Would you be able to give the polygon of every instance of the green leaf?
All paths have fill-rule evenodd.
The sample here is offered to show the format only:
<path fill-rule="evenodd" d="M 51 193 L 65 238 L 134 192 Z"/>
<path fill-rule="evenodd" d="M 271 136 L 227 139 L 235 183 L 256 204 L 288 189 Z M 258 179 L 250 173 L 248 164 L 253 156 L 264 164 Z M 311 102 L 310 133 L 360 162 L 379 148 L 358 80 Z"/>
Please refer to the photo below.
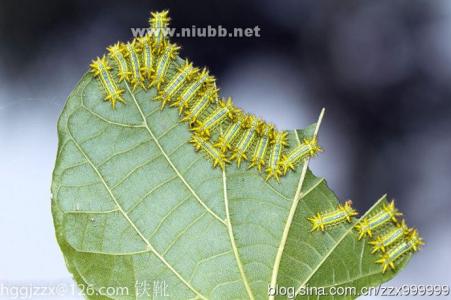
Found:
<path fill-rule="evenodd" d="M 296 289 L 302 299 L 303 287 L 349 286 L 357 288 L 376 285 L 388 280 L 397 273 L 390 271 L 383 274 L 365 239 L 358 241 L 351 224 L 340 225 L 325 232 L 311 232 L 307 218 L 318 212 L 335 208 L 339 201 L 323 179 L 316 177 L 307 169 L 307 163 L 277 182 L 272 180 L 267 182 L 255 169 L 248 170 L 246 162 L 238 169 L 235 164 L 227 166 L 224 172 L 219 168 L 213 169 L 211 163 L 189 144 L 190 133 L 186 125 L 180 122 L 176 108 L 160 110 L 158 101 L 152 101 L 156 94 L 155 89 L 133 91 L 126 83 L 122 83 L 126 105 L 118 104 L 116 111 L 103 101 L 101 86 L 90 74 L 85 74 L 71 94 L 58 123 L 59 145 L 52 186 L 52 207 L 57 239 L 62 250 L 69 270 L 78 284 L 92 288 L 96 293 L 87 296 L 93 299 L 142 299 L 149 298 L 143 290 L 144 286 L 152 288 L 155 282 L 165 282 L 170 299 L 257 299 L 268 298 L 268 287 L 276 285 Z M 314 124 L 305 130 L 291 131 L 289 135 L 290 145 L 296 145 L 305 136 L 312 136 L 319 127 Z M 128 287 L 128 294 L 107 294 L 105 287 Z M 383 196 L 374 206 L 380 205 L 387 200 Z M 410 256 L 406 256 L 397 270 L 401 269 Z"/>

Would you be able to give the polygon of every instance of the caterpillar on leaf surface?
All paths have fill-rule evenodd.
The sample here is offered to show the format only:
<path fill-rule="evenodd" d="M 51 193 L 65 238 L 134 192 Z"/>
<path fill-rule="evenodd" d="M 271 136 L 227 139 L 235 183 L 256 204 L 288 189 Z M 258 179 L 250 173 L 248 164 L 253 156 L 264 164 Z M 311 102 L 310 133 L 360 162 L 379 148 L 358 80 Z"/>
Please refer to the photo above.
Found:
<path fill-rule="evenodd" d="M 270 124 L 262 124 L 261 135 L 258 140 L 256 146 L 252 155 L 251 162 L 248 168 L 257 167 L 258 171 L 261 171 L 263 167 L 266 163 L 266 156 L 268 147 L 271 142 L 271 138 L 273 135 L 274 129 L 274 125 Z"/>
<path fill-rule="evenodd" d="M 158 57 L 156 64 L 154 77 L 153 82 L 150 84 L 155 87 L 159 90 L 161 86 L 167 79 L 166 77 L 169 66 L 173 60 L 177 57 L 180 47 L 170 43 L 164 45 L 161 56 Z"/>
<path fill-rule="evenodd" d="M 185 116 L 180 121 L 188 122 L 191 127 L 198 120 L 201 115 L 211 104 L 215 103 L 218 99 L 218 91 L 219 91 L 216 87 L 212 87 L 205 91 L 195 102 L 192 107 L 185 112 Z"/>
<path fill-rule="evenodd" d="M 142 75 L 142 70 L 140 64 L 139 53 L 141 50 L 137 44 L 137 40 L 133 40 L 132 42 L 128 42 L 125 46 L 125 57 L 129 60 L 131 68 L 131 78 L 130 82 L 133 88 L 134 91 L 138 86 L 144 89 L 145 89 L 144 80 L 143 76 Z"/>
<path fill-rule="evenodd" d="M 312 227 L 311 231 L 324 231 L 328 228 L 345 222 L 352 223 L 352 218 L 358 214 L 356 210 L 352 208 L 352 201 L 348 200 L 343 205 L 339 204 L 335 210 L 327 212 L 319 213 L 307 219 L 312 223 Z"/>
<path fill-rule="evenodd" d="M 280 176 L 283 175 L 281 167 L 281 158 L 284 148 L 284 147 L 288 145 L 287 140 L 287 132 L 282 131 L 278 131 L 274 133 L 274 138 L 271 142 L 272 146 L 270 150 L 270 154 L 267 168 L 266 169 L 267 174 L 266 181 L 272 177 L 274 177 L 278 182 Z"/>
<path fill-rule="evenodd" d="M 197 69 L 193 67 L 192 63 L 185 61 L 183 65 L 179 68 L 176 74 L 160 92 L 158 96 L 154 99 L 160 101 L 161 101 L 161 109 L 163 109 L 169 101 L 171 101 L 186 81 L 186 80 L 190 79 L 193 75 L 197 73 Z"/>
<path fill-rule="evenodd" d="M 153 78 L 154 70 L 154 62 L 155 58 L 154 56 L 151 37 L 149 35 L 145 35 L 145 36 L 139 39 L 139 45 L 142 58 L 141 70 L 140 70 L 143 77 L 151 82 Z"/>
<path fill-rule="evenodd" d="M 211 112 L 201 121 L 197 120 L 197 126 L 192 129 L 197 134 L 201 136 L 208 137 L 208 139 L 211 135 L 211 130 L 216 127 L 228 118 L 232 120 L 236 114 L 240 113 L 239 109 L 235 107 L 230 97 L 225 101 L 219 101 L 216 109 Z"/>
<path fill-rule="evenodd" d="M 399 224 L 395 225 L 395 227 L 389 230 L 385 233 L 376 237 L 374 240 L 368 243 L 373 246 L 372 254 L 380 251 L 385 253 L 387 248 L 397 242 L 411 233 L 413 229 L 409 228 L 406 224 L 404 219 Z"/>
<path fill-rule="evenodd" d="M 233 149 L 233 153 L 230 160 L 236 160 L 238 168 L 240 167 L 241 161 L 249 159 L 246 154 L 253 142 L 261 126 L 262 121 L 254 115 L 250 115 L 246 117 L 244 128 L 246 128 L 242 135 L 241 135 L 239 140 L 235 149 Z"/>
<path fill-rule="evenodd" d="M 153 37 L 154 43 L 157 53 L 161 52 L 165 45 L 166 39 L 166 31 L 169 25 L 170 19 L 168 9 L 160 12 L 152 12 L 149 21 L 150 29 L 150 33 Z"/>
<path fill-rule="evenodd" d="M 321 147 L 317 145 L 317 141 L 316 137 L 311 139 L 304 139 L 302 143 L 294 148 L 287 154 L 283 154 L 281 165 L 283 169 L 284 175 L 288 172 L 289 169 L 295 171 L 295 166 L 302 162 L 307 158 L 314 157 L 317 153 L 322 151 Z"/>
<path fill-rule="evenodd" d="M 183 110 L 189 107 L 189 105 L 202 89 L 206 85 L 211 85 L 215 83 L 215 78 L 209 75 L 208 71 L 204 69 L 190 85 L 183 90 L 178 98 L 171 106 L 177 106 L 179 109 L 179 114 L 182 114 Z"/>
<path fill-rule="evenodd" d="M 385 226 L 387 224 L 392 223 L 397 224 L 398 222 L 397 217 L 403 215 L 397 209 L 394 204 L 393 199 L 388 205 L 384 204 L 382 209 L 372 216 L 365 218 L 358 223 L 355 228 L 359 233 L 359 240 L 366 236 L 372 237 L 374 231 Z"/>
<path fill-rule="evenodd" d="M 104 55 L 102 58 L 98 58 L 91 63 L 90 68 L 91 66 L 91 71 L 100 81 L 103 88 L 106 93 L 105 100 L 111 102 L 113 110 L 115 109 L 117 101 L 124 103 L 125 102 L 121 95 L 123 94 L 124 90 L 118 88 L 110 73 L 112 67 L 108 65 L 107 59 Z"/>
<path fill-rule="evenodd" d="M 239 168 L 243 160 L 250 160 L 249 168 L 256 167 L 260 172 L 266 167 L 266 181 L 273 177 L 279 182 L 279 177 L 286 174 L 288 169 L 294 169 L 298 163 L 320 149 L 315 142 L 306 140 L 302 148 L 296 148 L 287 154 L 288 145 L 287 138 L 288 132 L 275 130 L 273 125 L 267 123 L 254 116 L 245 114 L 235 106 L 230 98 L 226 100 L 219 100 L 215 77 L 209 74 L 206 68 L 200 70 L 187 60 L 179 67 L 178 58 L 180 47 L 170 42 L 166 37 L 170 19 L 167 11 L 152 12 L 149 21 L 151 27 L 146 35 L 135 39 L 125 44 L 120 42 L 108 47 L 108 60 L 104 57 L 95 61 L 91 64 L 92 73 L 100 82 L 106 94 L 105 99 L 111 102 L 114 109 L 117 102 L 125 102 L 121 95 L 125 92 L 117 86 L 119 82 L 126 81 L 132 88 L 132 94 L 139 88 L 143 89 L 152 88 L 156 90 L 156 95 L 152 98 L 161 102 L 161 109 L 165 108 L 169 103 L 171 107 L 177 107 L 181 122 L 187 122 L 193 136 L 192 142 L 203 149 L 213 161 L 215 166 L 226 161 L 225 154 L 230 151 L 230 159 L 236 162 Z M 109 61 L 114 63 L 114 68 L 108 65 Z M 224 154 L 223 160 L 217 150 Z M 203 143 L 207 141 L 211 144 Z"/>
<path fill-rule="evenodd" d="M 234 117 L 234 121 L 230 123 L 224 133 L 219 136 L 218 140 L 215 144 L 216 148 L 217 147 L 224 153 L 232 149 L 232 144 L 239 134 L 241 130 L 242 125 L 245 120 L 245 118 L 242 112 L 238 112 Z"/>
<path fill-rule="evenodd" d="M 415 252 L 419 250 L 424 243 L 422 239 L 416 230 L 413 230 L 405 239 L 391 248 L 385 253 L 375 262 L 382 265 L 382 271 L 384 274 L 389 267 L 393 270 L 396 270 L 395 262 L 407 254 Z"/>
<path fill-rule="evenodd" d="M 122 52 L 124 45 L 118 42 L 118 43 L 114 44 L 107 48 L 109 57 L 115 61 L 118 69 L 118 74 L 119 82 L 121 82 L 125 80 L 127 81 L 129 80 L 131 75 L 132 75 L 131 71 L 130 71 L 126 60 Z"/>

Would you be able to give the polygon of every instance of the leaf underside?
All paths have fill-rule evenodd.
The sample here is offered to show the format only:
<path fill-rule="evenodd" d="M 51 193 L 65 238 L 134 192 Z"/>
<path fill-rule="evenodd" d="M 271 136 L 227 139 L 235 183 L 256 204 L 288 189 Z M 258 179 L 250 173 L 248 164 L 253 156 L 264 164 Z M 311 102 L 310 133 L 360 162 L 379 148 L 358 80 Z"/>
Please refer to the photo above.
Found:
<path fill-rule="evenodd" d="M 85 74 L 71 94 L 58 123 L 59 145 L 52 186 L 52 208 L 57 238 L 69 269 L 77 283 L 90 286 L 100 292 L 102 287 L 128 287 L 129 295 L 90 295 L 94 299 L 147 299 L 148 295 L 138 296 L 137 283 L 164 281 L 171 299 L 268 299 L 268 286 L 274 276 L 278 286 L 292 287 L 299 291 L 301 287 L 360 287 L 377 285 L 392 278 L 397 272 L 390 271 L 383 274 L 366 240 L 358 240 L 351 223 L 340 225 L 325 232 L 310 232 L 311 226 L 307 218 L 318 212 L 334 209 L 339 202 L 323 178 L 315 177 L 309 170 L 302 176 L 303 166 L 281 178 L 280 183 L 265 180 L 255 169 L 247 170 L 247 162 L 238 169 L 234 163 L 223 171 L 219 168 L 213 169 L 210 162 L 189 144 L 190 133 L 185 124 L 180 123 L 176 109 L 159 109 L 159 102 L 153 101 L 156 89 L 132 91 L 126 82 L 121 83 L 126 103 L 113 110 L 109 104 L 104 102 L 100 85 L 90 74 Z M 289 131 L 289 145 L 297 145 L 303 138 L 313 135 L 313 125 L 304 130 Z M 407 256 L 399 262 L 398 272 L 411 256 Z M 386 202 L 383 196 L 372 209 Z M 292 222 L 286 223 L 291 210 L 293 214 Z M 298 299 L 310 298 L 299 294 Z M 340 297 L 352 299 L 355 295 Z"/>

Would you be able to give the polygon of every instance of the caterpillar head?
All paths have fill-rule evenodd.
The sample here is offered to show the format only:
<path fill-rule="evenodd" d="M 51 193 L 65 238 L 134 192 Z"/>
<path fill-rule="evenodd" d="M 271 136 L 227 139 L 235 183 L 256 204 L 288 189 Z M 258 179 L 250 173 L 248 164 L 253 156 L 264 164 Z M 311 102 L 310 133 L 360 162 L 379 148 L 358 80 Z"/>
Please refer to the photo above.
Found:
<path fill-rule="evenodd" d="M 355 229 L 359 232 L 359 236 L 358 238 L 359 240 L 366 236 L 367 235 L 370 237 L 372 237 L 372 233 L 370 224 L 369 223 L 368 218 L 364 218 L 364 219 L 360 221 L 356 226 L 355 224 Z"/>
<path fill-rule="evenodd" d="M 288 133 L 284 131 L 280 131 L 274 130 L 273 133 L 273 138 L 271 142 L 273 144 L 279 144 L 283 146 L 287 146 L 288 144 L 287 137 Z"/>
<path fill-rule="evenodd" d="M 384 204 L 383 209 L 384 211 L 388 213 L 393 221 L 393 222 L 397 223 L 398 222 L 397 218 L 398 216 L 402 216 L 402 213 L 395 207 L 394 200 L 393 200 L 388 204 Z"/>
<path fill-rule="evenodd" d="M 324 231 L 325 230 L 325 226 L 321 215 L 322 214 L 318 213 L 312 217 L 306 218 L 312 223 L 312 227 L 311 231 L 316 231 L 316 230 L 320 231 Z"/>
<path fill-rule="evenodd" d="M 150 28 L 159 29 L 168 27 L 168 26 L 171 19 L 169 16 L 169 11 L 167 10 L 163 10 L 165 11 L 157 12 L 151 12 L 151 14 L 149 20 L 149 25 L 152 27 Z"/>
<path fill-rule="evenodd" d="M 97 59 L 93 60 L 91 64 L 90 63 L 91 71 L 95 76 L 99 76 L 101 74 L 102 70 L 108 70 L 108 71 L 112 69 L 111 66 L 109 66 L 106 58 L 105 55 L 101 57 L 97 57 Z"/>
<path fill-rule="evenodd" d="M 353 201 L 349 200 L 347 201 L 346 201 L 344 205 L 340 206 L 342 210 L 346 213 L 347 218 L 346 218 L 348 222 L 351 222 L 351 218 L 359 214 L 358 213 L 352 206 L 351 207 Z"/>
<path fill-rule="evenodd" d="M 238 117 L 242 116 L 243 114 L 243 113 L 239 108 L 235 107 L 232 101 L 232 99 L 233 98 L 229 97 L 225 100 L 219 101 L 219 106 L 227 109 L 227 115 L 230 119 L 234 120 Z"/>
<path fill-rule="evenodd" d="M 407 238 L 408 243 L 411 245 L 414 252 L 418 251 L 421 247 L 425 244 L 423 240 L 419 235 L 418 231 L 415 229 L 413 229 Z"/>
<path fill-rule="evenodd" d="M 394 265 L 395 260 L 391 258 L 389 254 L 387 253 L 386 253 L 382 255 L 380 259 L 375 262 L 382 265 L 382 273 L 385 273 L 388 268 L 390 268 L 393 270 L 395 270 L 395 263 Z"/>
<path fill-rule="evenodd" d="M 319 146 L 317 142 L 317 137 L 309 139 L 304 139 L 304 144 L 306 144 L 309 148 L 310 149 L 309 151 L 310 157 L 314 157 L 317 153 L 322 152 L 323 152 L 323 149 Z"/>
<path fill-rule="evenodd" d="M 257 131 L 261 136 L 265 136 L 269 138 L 272 138 L 275 130 L 275 126 L 274 124 L 262 122 L 257 130 Z"/>
<path fill-rule="evenodd" d="M 385 252 L 385 248 L 384 241 L 382 237 L 383 236 L 377 236 L 374 240 L 369 242 L 369 244 L 373 246 L 373 249 L 371 253 L 373 254 L 379 251 Z"/>

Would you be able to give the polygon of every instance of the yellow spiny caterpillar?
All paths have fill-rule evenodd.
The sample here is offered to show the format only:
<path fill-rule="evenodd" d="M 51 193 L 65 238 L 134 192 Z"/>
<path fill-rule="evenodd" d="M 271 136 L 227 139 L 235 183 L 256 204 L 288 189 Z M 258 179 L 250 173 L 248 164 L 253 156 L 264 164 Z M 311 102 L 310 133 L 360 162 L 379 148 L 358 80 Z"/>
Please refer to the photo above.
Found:
<path fill-rule="evenodd" d="M 151 82 L 154 71 L 154 60 L 155 60 L 153 51 L 152 46 L 152 41 L 150 36 L 149 35 L 145 35 L 145 36 L 139 39 L 139 45 L 141 49 L 142 61 L 141 70 L 140 70 L 143 77 Z"/>
<path fill-rule="evenodd" d="M 233 120 L 228 126 L 224 133 L 220 134 L 218 140 L 215 144 L 216 148 L 217 147 L 224 153 L 232 149 L 232 144 L 233 142 L 240 132 L 242 125 L 245 120 L 245 118 L 242 112 L 238 112 L 240 113 L 237 113 Z"/>
<path fill-rule="evenodd" d="M 194 75 L 198 71 L 195 67 L 194 69 L 192 64 L 186 60 L 183 65 L 179 68 L 177 73 L 160 92 L 158 96 L 154 99 L 162 102 L 161 109 L 163 109 L 168 102 L 172 100 L 177 93 L 186 81 Z"/>
<path fill-rule="evenodd" d="M 387 248 L 397 242 L 411 233 L 413 229 L 407 227 L 404 219 L 402 222 L 384 234 L 376 237 L 375 240 L 369 242 L 369 244 L 373 246 L 373 250 L 372 253 L 376 253 L 377 251 L 386 252 L 386 248 Z"/>
<path fill-rule="evenodd" d="M 208 158 L 212 160 L 213 164 L 213 168 L 219 165 L 224 171 L 225 165 L 225 164 L 229 162 L 225 156 L 225 154 L 223 153 L 212 144 L 209 142 L 204 138 L 195 134 L 193 134 L 190 141 L 194 146 L 196 150 L 197 151 L 201 150 L 205 153 L 207 154 Z"/>
<path fill-rule="evenodd" d="M 257 167 L 258 171 L 261 171 L 263 166 L 265 165 L 267 149 L 270 144 L 271 140 L 272 135 L 273 137 L 274 126 L 271 124 L 263 124 L 262 127 L 261 132 L 261 136 L 260 136 L 253 153 L 249 167 L 250 168 L 254 167 L 255 166 Z"/>
<path fill-rule="evenodd" d="M 299 145 L 294 148 L 287 154 L 283 154 L 282 157 L 281 165 L 283 169 L 284 175 L 286 174 L 289 169 L 295 170 L 295 166 L 297 165 L 305 159 L 311 157 L 315 156 L 319 152 L 323 150 L 318 146 L 316 137 L 311 139 L 304 139 L 303 143 Z"/>
<path fill-rule="evenodd" d="M 118 69 L 118 74 L 119 82 L 121 82 L 124 80 L 128 81 L 129 80 L 131 75 L 131 71 L 130 71 L 126 60 L 123 55 L 122 50 L 124 46 L 120 43 L 119 42 L 115 44 L 108 47 L 109 57 L 115 61 Z"/>
<path fill-rule="evenodd" d="M 312 223 L 312 227 L 311 231 L 325 231 L 329 227 L 342 223 L 346 221 L 350 223 L 352 222 L 352 218 L 358 214 L 356 210 L 351 207 L 353 201 L 347 200 L 344 205 L 339 204 L 335 210 L 328 212 L 318 213 L 312 217 L 309 217 L 308 220 Z"/>
<path fill-rule="evenodd" d="M 219 101 L 217 108 L 207 115 L 205 119 L 201 121 L 197 120 L 197 126 L 193 128 L 194 132 L 201 136 L 210 137 L 211 133 L 211 130 L 220 124 L 226 119 L 228 118 L 232 120 L 236 114 L 241 111 L 235 107 L 232 102 L 231 97 L 226 101 Z"/>
<path fill-rule="evenodd" d="M 137 40 L 133 40 L 132 42 L 128 42 L 124 47 L 125 51 L 125 55 L 129 60 L 131 68 L 131 78 L 130 82 L 134 90 L 139 86 L 145 89 L 144 83 L 144 79 L 142 75 L 141 70 L 140 62 L 138 53 L 140 52 L 140 49 L 137 44 Z"/>
<path fill-rule="evenodd" d="M 153 37 L 154 43 L 157 53 L 162 50 L 166 40 L 166 31 L 168 28 L 170 20 L 171 20 L 169 16 L 168 17 L 169 11 L 165 10 L 160 12 L 151 12 L 151 16 L 149 20 L 151 34 Z"/>
<path fill-rule="evenodd" d="M 288 145 L 287 140 L 287 132 L 282 131 L 278 131 L 274 133 L 274 138 L 271 142 L 272 146 L 270 153 L 268 164 L 266 171 L 268 173 L 266 179 L 267 180 L 273 177 L 279 182 L 279 176 L 283 174 L 281 167 L 281 157 L 283 152 L 283 148 Z"/>
<path fill-rule="evenodd" d="M 183 110 L 188 107 L 191 101 L 192 101 L 205 85 L 210 85 L 215 83 L 215 78 L 209 75 L 208 71 L 204 68 L 201 73 L 197 77 L 190 85 L 183 90 L 177 100 L 170 106 L 178 106 L 179 110 L 179 114 L 182 114 Z"/>
<path fill-rule="evenodd" d="M 195 102 L 193 106 L 186 111 L 185 116 L 180 121 L 188 122 L 191 127 L 195 123 L 203 112 L 207 109 L 209 105 L 216 102 L 218 98 L 218 91 L 219 91 L 216 87 L 212 87 L 203 92 L 202 95 Z"/>
<path fill-rule="evenodd" d="M 384 226 L 390 222 L 397 224 L 398 223 L 397 216 L 403 215 L 398 211 L 394 205 L 393 199 L 390 204 L 384 204 L 382 209 L 378 211 L 375 215 L 365 218 L 358 223 L 355 227 L 359 234 L 359 239 L 360 239 L 367 235 L 367 236 L 372 237 L 372 232 L 375 230 Z"/>
<path fill-rule="evenodd" d="M 160 89 L 161 84 L 165 82 L 166 78 L 167 71 L 172 60 L 174 60 L 177 56 L 180 48 L 174 44 L 168 43 L 162 48 L 164 48 L 161 55 L 158 59 L 156 65 L 155 75 L 153 80 L 152 85 L 155 85 L 157 89 Z"/>
<path fill-rule="evenodd" d="M 170 19 L 167 11 L 151 13 L 150 23 L 151 27 L 145 36 L 133 40 L 125 44 L 119 42 L 108 47 L 108 60 L 104 57 L 92 63 L 92 71 L 99 79 L 106 92 L 105 99 L 111 101 L 114 109 L 117 101 L 125 102 L 121 96 L 124 92 L 114 80 L 120 82 L 125 81 L 131 85 L 134 91 L 137 87 L 146 88 L 155 87 L 157 94 L 154 99 L 161 102 L 161 110 L 168 104 L 172 107 L 177 107 L 180 117 L 180 121 L 188 123 L 193 135 L 192 142 L 198 149 L 202 148 L 217 165 L 221 162 L 223 168 L 227 162 L 226 155 L 230 152 L 230 159 L 236 161 L 239 168 L 243 160 L 250 160 L 249 168 L 256 166 L 259 171 L 266 167 L 266 180 L 273 178 L 278 179 L 289 169 L 293 169 L 303 158 L 319 151 L 316 141 L 305 140 L 304 148 L 296 148 L 287 154 L 285 148 L 288 144 L 287 139 L 288 132 L 276 132 L 273 125 L 266 123 L 254 116 L 245 114 L 235 106 L 230 98 L 226 100 L 219 100 L 216 79 L 210 75 L 206 68 L 200 69 L 195 67 L 187 59 L 180 65 L 178 56 L 180 47 L 170 42 L 166 37 Z M 114 69 L 107 64 L 114 61 Z"/>
<path fill-rule="evenodd" d="M 125 102 L 121 95 L 125 91 L 118 88 L 117 84 L 114 81 L 109 71 L 112 69 L 111 66 L 109 66 L 105 56 L 101 57 L 103 58 L 98 58 L 92 62 L 90 66 L 91 68 L 91 72 L 98 78 L 99 78 L 102 85 L 106 93 L 105 100 L 111 102 L 113 109 L 115 109 L 116 103 L 118 101 L 124 103 Z"/>
<path fill-rule="evenodd" d="M 424 243 L 422 239 L 416 230 L 413 230 L 405 239 L 382 255 L 380 259 L 375 262 L 382 265 L 382 273 L 385 273 L 389 266 L 393 270 L 395 270 L 395 262 L 403 256 L 409 253 L 417 252 Z"/>
<path fill-rule="evenodd" d="M 257 135 L 257 131 L 258 131 L 261 125 L 262 121 L 255 116 L 249 115 L 246 119 L 244 127 L 246 128 L 244 132 L 241 136 L 239 141 L 235 149 L 233 149 L 233 155 L 231 156 L 231 160 L 236 160 L 238 168 L 240 166 L 242 159 L 247 160 L 247 154 L 246 154 L 249 148 L 252 144 L 254 139 Z"/>

